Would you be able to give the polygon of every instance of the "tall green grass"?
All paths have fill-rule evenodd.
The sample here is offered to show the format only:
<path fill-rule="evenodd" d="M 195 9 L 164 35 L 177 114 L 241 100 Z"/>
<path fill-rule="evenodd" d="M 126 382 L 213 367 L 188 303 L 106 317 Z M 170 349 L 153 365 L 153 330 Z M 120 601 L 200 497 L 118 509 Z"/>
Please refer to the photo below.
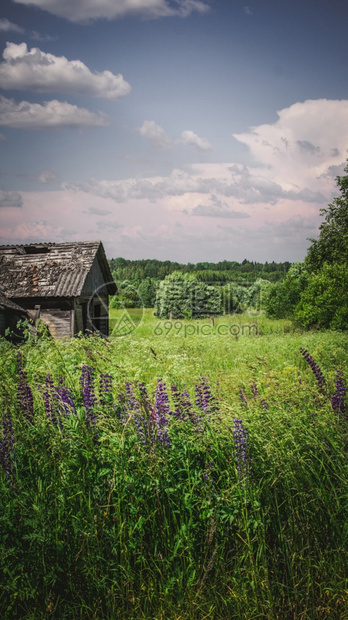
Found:
<path fill-rule="evenodd" d="M 11 419 L 14 432 L 11 478 L 6 478 L 5 442 L 0 430 L 0 491 L 2 508 L 0 518 L 0 607 L 3 618 L 45 618 L 176 619 L 230 618 L 315 619 L 348 617 L 347 550 L 348 516 L 347 459 L 348 419 L 334 411 L 331 404 L 337 368 L 341 369 L 347 384 L 348 335 L 340 332 L 299 332 L 288 322 L 272 322 L 260 317 L 221 317 L 212 327 L 208 320 L 182 322 L 181 327 L 156 321 L 148 310 L 131 335 L 104 340 L 94 336 L 59 343 L 45 338 L 19 346 L 33 399 L 33 417 L 31 421 L 18 399 L 17 347 L 1 340 L 1 401 L 3 416 Z M 125 393 L 125 382 L 131 382 L 144 420 L 151 417 L 139 394 L 138 383 L 144 381 L 155 407 L 154 393 L 159 378 L 181 390 L 188 389 L 192 403 L 196 398 L 195 387 L 204 375 L 216 399 L 214 412 L 205 414 L 194 407 L 199 423 L 170 416 L 169 432 L 170 445 L 138 435 L 136 409 L 123 408 L 118 393 Z M 79 382 L 83 365 L 93 366 L 96 383 L 101 372 L 113 376 L 113 394 L 94 402 L 95 424 L 89 424 Z M 56 386 L 63 376 L 75 402 L 76 414 L 60 415 L 61 425 L 48 419 L 45 404 L 45 376 L 50 374 Z M 239 475 L 233 420 L 240 419 L 249 433 L 246 475 Z M 324 373 L 326 384 L 322 389 L 299 351 L 300 346 L 307 348 Z M 257 332 L 220 335 L 218 325 L 257 323 Z M 211 327 L 210 335 L 202 335 L 202 324 Z"/>

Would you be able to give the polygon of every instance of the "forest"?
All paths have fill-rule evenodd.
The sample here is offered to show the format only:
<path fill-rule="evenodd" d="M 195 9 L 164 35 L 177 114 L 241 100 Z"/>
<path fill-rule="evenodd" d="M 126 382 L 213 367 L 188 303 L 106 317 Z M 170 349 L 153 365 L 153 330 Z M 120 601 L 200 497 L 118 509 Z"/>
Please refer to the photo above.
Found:
<path fill-rule="evenodd" d="M 208 315 L 235 314 L 250 310 L 265 313 L 269 318 L 292 319 L 304 327 L 321 327 L 339 329 L 346 329 L 348 316 L 348 176 L 338 176 L 336 181 L 341 193 L 327 208 L 321 209 L 322 221 L 318 239 L 310 239 L 311 244 L 304 260 L 294 263 L 260 263 L 244 259 L 241 263 L 225 260 L 217 263 L 203 262 L 195 264 L 183 264 L 169 261 L 113 259 L 109 260 L 112 273 L 118 288 L 118 293 L 111 301 L 111 308 L 128 307 L 138 307 L 155 308 L 155 316 L 162 318 L 196 318 Z M 348 164 L 344 169 L 348 174 Z"/>

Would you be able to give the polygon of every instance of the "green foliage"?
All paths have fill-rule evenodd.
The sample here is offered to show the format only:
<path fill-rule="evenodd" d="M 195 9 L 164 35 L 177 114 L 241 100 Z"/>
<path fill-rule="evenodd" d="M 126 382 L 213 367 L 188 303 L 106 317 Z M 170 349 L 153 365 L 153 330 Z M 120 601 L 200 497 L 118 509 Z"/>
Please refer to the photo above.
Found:
<path fill-rule="evenodd" d="M 348 176 L 337 176 L 337 183 L 341 193 L 339 197 L 334 198 L 333 202 L 320 212 L 325 218 L 320 227 L 320 232 L 318 240 L 313 240 L 305 261 L 305 266 L 311 275 L 296 307 L 294 315 L 301 325 L 308 327 L 313 326 L 338 329 L 347 329 L 348 321 L 348 271 L 347 267 L 348 261 Z M 348 173 L 348 164 L 344 171 Z"/>
<path fill-rule="evenodd" d="M 266 315 L 272 318 L 289 318 L 293 316 L 295 309 L 301 298 L 301 296 L 307 285 L 309 275 L 304 262 L 300 262 L 292 264 L 283 282 L 278 283 L 270 287 L 265 302 Z"/>
<path fill-rule="evenodd" d="M 217 315 L 222 314 L 222 295 L 219 289 L 198 281 L 194 276 L 188 274 L 184 275 L 179 272 L 174 272 L 171 276 L 167 276 L 160 284 L 157 291 L 155 307 L 155 316 L 162 318 L 169 318 L 170 314 L 174 319 L 183 318 L 197 318 L 212 315 Z"/>
<path fill-rule="evenodd" d="M 206 262 L 182 264 L 176 262 L 166 261 L 161 261 L 153 259 L 135 260 L 134 261 L 121 258 L 109 259 L 111 271 L 116 282 L 121 282 L 128 279 L 136 288 L 144 279 L 149 277 L 155 280 L 160 281 L 175 271 L 179 271 L 184 274 L 189 273 L 195 276 L 199 280 L 209 283 L 242 282 L 249 283 L 261 278 L 274 282 L 279 281 L 283 279 L 290 266 L 290 262 L 279 263 L 271 262 L 261 263 L 245 260 L 241 263 L 234 261 L 221 261 L 217 263 Z"/>
<path fill-rule="evenodd" d="M 156 287 L 155 282 L 152 278 L 148 277 L 142 280 L 138 288 L 138 295 L 141 301 L 142 307 L 147 308 L 153 308 L 155 304 L 156 298 Z"/>
<path fill-rule="evenodd" d="M 2 412 L 10 412 L 16 442 L 12 454 L 15 464 L 16 490 L 7 485 L 4 459 L 0 457 L 0 573 L 1 577 L 0 606 L 3 620 L 36 619 L 80 620 L 86 618 L 182 620 L 260 618 L 345 618 L 348 603 L 346 582 L 348 442 L 347 418 L 334 412 L 329 398 L 335 389 L 335 369 L 348 367 L 348 336 L 337 332 L 283 333 L 287 323 L 259 319 L 259 336 L 230 337 L 179 336 L 155 339 L 152 331 L 157 322 L 146 312 L 146 324 L 134 336 L 107 341 L 96 336 L 60 342 L 44 338 L 21 346 L 23 364 L 34 399 L 34 424 L 29 423 L 17 401 L 17 348 L 0 338 L 0 395 Z M 168 384 L 187 384 L 191 401 L 197 397 L 193 387 L 202 372 L 207 373 L 219 409 L 196 425 L 172 416 L 169 447 L 157 445 L 151 450 L 138 439 L 133 413 L 122 422 L 117 396 L 129 379 L 136 393 L 138 381 L 147 377 L 152 406 L 154 377 L 165 376 Z M 97 442 L 88 426 L 79 387 L 80 367 L 87 362 L 99 372 L 110 372 L 115 382 L 111 400 L 95 403 Z M 50 372 L 56 385 L 63 375 L 76 404 L 77 413 L 61 416 L 61 427 L 48 419 L 45 407 L 45 375 Z M 249 433 L 250 464 L 247 478 L 238 478 L 233 419 L 241 418 Z M 298 351 L 301 345 L 310 351 L 324 372 L 327 387 L 319 389 L 312 371 Z M 240 403 L 239 387 L 243 388 L 247 404 Z M 239 316 L 232 319 L 242 325 L 248 319 Z M 279 329 L 279 334 L 261 334 L 270 329 Z M 3 424 L 0 429 L 1 451 L 3 447 Z M 156 358 L 149 354 L 150 346 L 156 350 Z"/>
<path fill-rule="evenodd" d="M 333 203 L 328 205 L 328 207 L 321 210 L 321 214 L 326 218 L 320 227 L 320 234 L 318 240 L 311 240 L 312 244 L 308 251 L 306 259 L 306 264 L 309 271 L 316 272 L 323 267 L 325 263 L 333 264 L 348 263 L 348 174 L 345 176 L 338 176 L 336 180 L 341 193 L 339 197 L 334 198 Z M 344 171 L 348 173 L 348 163 Z"/>
<path fill-rule="evenodd" d="M 309 327 L 313 326 L 336 329 L 347 329 L 348 323 L 348 264 L 324 264 L 322 268 L 316 273 L 312 273 L 309 279 L 307 287 L 304 291 L 298 304 L 295 311 L 295 317 L 302 326 Z"/>
<path fill-rule="evenodd" d="M 141 306 L 141 298 L 140 298 L 136 287 L 131 284 L 132 283 L 127 280 L 117 284 L 117 295 L 113 296 L 110 301 L 110 308 L 135 308 Z"/>

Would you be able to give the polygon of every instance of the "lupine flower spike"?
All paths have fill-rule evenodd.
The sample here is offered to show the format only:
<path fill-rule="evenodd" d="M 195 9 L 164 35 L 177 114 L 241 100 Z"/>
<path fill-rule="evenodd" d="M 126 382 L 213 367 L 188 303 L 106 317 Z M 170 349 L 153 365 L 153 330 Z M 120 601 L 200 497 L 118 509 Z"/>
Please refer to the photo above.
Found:
<path fill-rule="evenodd" d="M 247 429 L 243 425 L 241 418 L 235 418 L 233 421 L 233 429 L 235 449 L 235 454 L 238 476 L 240 480 L 247 476 L 250 462 L 249 449 L 249 440 L 248 433 Z"/>
<path fill-rule="evenodd" d="M 331 400 L 332 407 L 339 417 L 341 415 L 348 419 L 348 413 L 347 392 L 347 388 L 344 381 L 342 373 L 338 369 L 336 372 L 336 380 L 335 385 L 336 389 L 334 394 L 332 395 Z"/>
<path fill-rule="evenodd" d="M 319 387 L 322 388 L 324 387 L 326 382 L 323 374 L 320 368 L 316 362 L 313 359 L 307 350 L 302 347 L 301 346 L 300 351 L 305 360 L 307 361 L 311 368 L 317 380 Z"/>

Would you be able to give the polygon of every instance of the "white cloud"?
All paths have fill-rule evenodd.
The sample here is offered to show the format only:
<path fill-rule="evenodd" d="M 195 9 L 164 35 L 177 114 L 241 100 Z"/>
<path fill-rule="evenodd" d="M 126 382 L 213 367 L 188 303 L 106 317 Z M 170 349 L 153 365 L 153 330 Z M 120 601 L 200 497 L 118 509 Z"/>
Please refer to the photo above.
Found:
<path fill-rule="evenodd" d="M 59 182 L 59 177 L 55 171 L 53 170 L 43 170 L 38 174 L 36 178 L 41 184 L 46 185 Z"/>
<path fill-rule="evenodd" d="M 0 21 L 0 32 L 10 32 L 10 31 L 19 33 L 23 34 L 25 32 L 24 29 L 15 24 L 11 22 L 6 18 L 1 18 Z"/>
<path fill-rule="evenodd" d="M 272 124 L 266 124 L 251 128 L 246 134 L 233 134 L 237 140 L 248 146 L 255 163 L 251 172 L 255 169 L 270 181 L 278 184 L 286 191 L 293 191 L 298 192 L 299 188 L 325 192 L 332 186 L 332 177 L 329 183 L 324 178 L 331 166 L 338 166 L 345 162 L 347 156 L 348 134 L 348 100 L 336 100 L 318 99 L 296 103 L 278 112 L 278 120 Z"/>
<path fill-rule="evenodd" d="M 150 19 L 155 18 L 177 16 L 185 18 L 195 11 L 199 13 L 206 13 L 209 9 L 209 4 L 203 0 L 69 0 L 14 0 L 15 2 L 26 5 L 35 6 L 55 15 L 69 20 L 75 22 L 88 22 L 92 20 L 100 18 L 113 19 L 121 18 L 127 15 L 137 15 L 141 17 Z"/>
<path fill-rule="evenodd" d="M 29 52 L 26 43 L 17 44 L 8 41 L 3 54 L 4 61 L 0 65 L 0 87 L 13 90 L 30 90 L 40 92 L 60 92 L 114 99 L 122 97 L 130 93 L 131 88 L 120 73 L 116 75 L 109 71 L 97 72 L 92 73 L 84 63 L 79 60 L 68 61 L 64 56 L 58 57 L 42 51 L 38 48 L 32 48 Z"/>
<path fill-rule="evenodd" d="M 250 216 L 247 212 L 243 211 L 237 211 L 230 209 L 228 203 L 219 199 L 215 195 L 211 195 L 211 204 L 199 204 L 192 209 L 191 215 L 197 216 L 212 217 L 234 219 L 240 219 L 249 218 Z"/>
<path fill-rule="evenodd" d="M 201 151 L 205 151 L 212 150 L 211 144 L 205 139 L 200 137 L 191 130 L 184 130 L 180 135 L 179 142 L 185 145 L 194 147 Z"/>
<path fill-rule="evenodd" d="M 30 38 L 33 40 L 41 42 L 49 42 L 57 40 L 59 38 L 56 36 L 52 36 L 47 34 L 43 35 L 42 35 L 38 32 L 34 30 L 34 31 L 31 32 Z"/>
<path fill-rule="evenodd" d="M 84 212 L 90 214 L 95 215 L 104 216 L 108 215 L 112 213 L 112 211 L 108 209 L 106 209 L 95 207 L 90 207 L 89 209 Z"/>
<path fill-rule="evenodd" d="M 0 191 L 0 208 L 5 207 L 22 207 L 23 203 L 22 197 L 20 193 L 18 192 L 10 192 Z"/>
<path fill-rule="evenodd" d="M 40 104 L 23 101 L 17 104 L 12 100 L 0 96 L 0 126 L 25 129 L 52 129 L 66 127 L 83 129 L 89 127 L 106 126 L 108 123 L 106 117 L 101 113 L 93 113 L 86 109 L 68 103 L 55 100 L 50 101 Z"/>
<path fill-rule="evenodd" d="M 169 136 L 165 132 L 163 128 L 154 121 L 145 120 L 140 128 L 136 129 L 138 130 L 142 137 L 151 141 L 155 145 L 161 148 L 167 148 L 170 146 L 171 140 Z"/>

